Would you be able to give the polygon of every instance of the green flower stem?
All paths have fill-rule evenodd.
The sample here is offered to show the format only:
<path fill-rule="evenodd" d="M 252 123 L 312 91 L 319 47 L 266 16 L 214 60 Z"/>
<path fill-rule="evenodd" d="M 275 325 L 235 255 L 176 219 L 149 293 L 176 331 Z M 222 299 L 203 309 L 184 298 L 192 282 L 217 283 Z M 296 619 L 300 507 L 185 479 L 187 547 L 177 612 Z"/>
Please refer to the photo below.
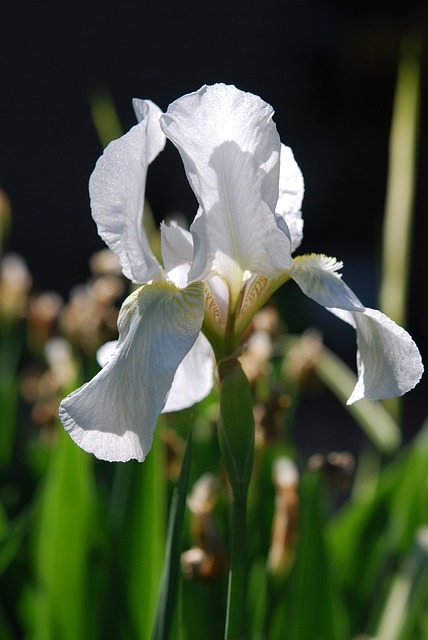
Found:
<path fill-rule="evenodd" d="M 243 628 L 245 597 L 245 571 L 246 551 L 245 547 L 246 533 L 246 518 L 247 492 L 240 494 L 234 494 L 233 498 L 232 513 L 231 550 L 228 591 L 227 612 L 225 631 L 225 640 L 240 640 L 243 636 Z"/>
<path fill-rule="evenodd" d="M 220 410 L 218 434 L 221 453 L 232 490 L 233 498 L 229 582 L 225 636 L 225 640 L 238 640 L 243 638 L 243 629 L 245 598 L 245 551 L 246 529 L 246 509 L 248 490 L 252 471 L 254 451 L 254 435 L 255 431 L 251 387 L 237 358 L 231 357 L 220 361 L 218 369 L 220 380 Z"/>

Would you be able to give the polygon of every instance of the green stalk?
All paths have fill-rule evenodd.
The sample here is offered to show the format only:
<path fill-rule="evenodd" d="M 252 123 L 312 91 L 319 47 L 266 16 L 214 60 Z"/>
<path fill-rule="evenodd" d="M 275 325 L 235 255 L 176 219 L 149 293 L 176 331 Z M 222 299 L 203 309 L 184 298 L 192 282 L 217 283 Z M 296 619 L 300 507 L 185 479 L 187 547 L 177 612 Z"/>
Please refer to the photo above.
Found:
<path fill-rule="evenodd" d="M 225 635 L 225 640 L 239 640 L 243 638 L 243 631 L 245 600 L 245 573 L 246 509 L 248 490 L 252 472 L 254 449 L 254 426 L 253 403 L 250 385 L 237 359 L 231 358 L 219 362 L 220 392 L 220 410 L 218 434 L 221 453 L 233 494 L 229 581 Z"/>

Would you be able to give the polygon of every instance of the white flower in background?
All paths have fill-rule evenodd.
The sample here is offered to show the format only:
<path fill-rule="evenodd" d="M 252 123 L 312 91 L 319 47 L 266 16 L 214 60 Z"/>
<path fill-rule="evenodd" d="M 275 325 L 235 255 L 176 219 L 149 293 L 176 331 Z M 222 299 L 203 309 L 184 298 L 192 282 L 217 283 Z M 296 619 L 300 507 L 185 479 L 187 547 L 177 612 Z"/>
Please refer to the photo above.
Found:
<path fill-rule="evenodd" d="M 151 101 L 134 100 L 134 107 L 139 123 L 120 139 L 112 142 L 99 160 L 90 181 L 92 213 L 102 238 L 119 257 L 123 272 L 132 282 L 142 285 L 123 303 L 118 322 L 120 336 L 103 369 L 88 383 L 61 401 L 60 418 L 73 439 L 85 450 L 110 461 L 143 460 L 150 448 L 158 414 L 186 407 L 208 395 L 213 383 L 214 362 L 234 352 L 250 319 L 278 287 L 290 278 L 295 280 L 304 293 L 356 328 L 358 348 L 358 381 L 349 403 L 364 397 L 376 399 L 400 395 L 414 387 L 424 371 L 418 350 L 410 336 L 382 313 L 364 307 L 337 273 L 342 264 L 321 254 L 292 258 L 292 253 L 301 243 L 303 224 L 300 211 L 303 194 L 303 178 L 290 149 L 281 144 L 272 116 L 274 110 L 257 96 L 220 84 L 203 88 L 172 103 L 164 115 Z M 186 174 L 200 206 L 189 232 L 174 223 L 161 225 L 162 267 L 150 249 L 142 223 L 147 168 L 163 148 L 168 137 L 181 153 Z"/>

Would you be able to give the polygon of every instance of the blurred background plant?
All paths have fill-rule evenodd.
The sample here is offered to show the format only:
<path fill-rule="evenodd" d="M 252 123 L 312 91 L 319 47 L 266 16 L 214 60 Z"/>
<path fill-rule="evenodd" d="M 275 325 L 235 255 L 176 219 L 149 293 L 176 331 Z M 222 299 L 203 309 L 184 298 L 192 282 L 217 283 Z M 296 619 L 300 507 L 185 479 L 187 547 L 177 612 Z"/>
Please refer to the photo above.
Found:
<path fill-rule="evenodd" d="M 78 449 L 58 423 L 57 410 L 60 399 L 97 372 L 96 351 L 101 344 L 115 338 L 118 307 L 128 292 L 115 256 L 105 249 L 91 258 L 91 279 L 73 289 L 65 302 L 56 292 L 35 292 L 26 263 L 19 255 L 2 254 L 0 270 L 0 384 L 1 416 L 0 445 L 0 638 L 5 639 L 70 640 L 96 638 L 140 639 L 169 637 L 184 640 L 217 640 L 222 637 L 227 583 L 229 526 L 227 515 L 230 494 L 220 462 L 216 433 L 217 399 L 215 391 L 195 408 L 160 417 L 152 451 L 144 463 L 104 463 Z M 355 374 L 323 344 L 322 336 L 315 328 L 296 336 L 288 331 L 287 289 L 253 319 L 242 364 L 253 388 L 256 424 L 256 453 L 248 513 L 248 589 L 245 616 L 248 638 L 255 640 L 339 640 L 377 638 L 384 640 L 422 640 L 428 638 L 428 422 L 412 428 L 413 438 L 402 444 L 404 414 L 399 402 L 381 404 L 363 400 L 349 408 L 344 405 L 355 382 Z M 380 303 L 383 310 L 404 325 L 408 285 L 419 102 L 418 55 L 406 51 L 400 64 L 391 132 L 389 185 L 385 219 Z M 336 397 L 337 412 L 348 411 L 362 432 L 357 452 L 332 448 L 307 455 L 296 431 L 295 419 L 302 406 L 325 390 Z M 103 145 L 120 133 L 120 124 L 108 93 L 92 95 L 92 114 Z M 0 240 L 5 245 L 12 212 L 6 194 L 0 193 Z M 160 240 L 147 204 L 147 229 L 152 247 Z M 193 440 L 186 461 L 187 480 L 180 471 L 190 428 Z M 318 421 L 319 428 L 331 419 L 329 412 Z M 177 534 L 180 517 L 184 520 L 183 535 Z M 160 615 L 167 615 L 167 625 L 159 625 Z M 174 507 L 166 530 L 170 504 Z"/>

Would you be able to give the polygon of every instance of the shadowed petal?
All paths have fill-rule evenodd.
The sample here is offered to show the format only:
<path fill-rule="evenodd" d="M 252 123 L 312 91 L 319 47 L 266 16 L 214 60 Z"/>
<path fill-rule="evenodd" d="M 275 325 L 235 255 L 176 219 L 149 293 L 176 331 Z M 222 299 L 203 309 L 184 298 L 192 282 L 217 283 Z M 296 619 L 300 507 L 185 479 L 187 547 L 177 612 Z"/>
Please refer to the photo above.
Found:
<path fill-rule="evenodd" d="M 166 404 L 162 412 L 165 413 L 180 410 L 191 406 L 206 397 L 210 392 L 213 386 L 214 378 L 214 355 L 210 343 L 204 335 L 200 333 L 196 342 L 180 364 L 176 372 Z"/>
<path fill-rule="evenodd" d="M 122 307 L 119 319 L 119 340 L 105 367 L 89 382 L 63 400 L 60 406 L 60 416 L 65 428 L 80 447 L 102 459 L 112 461 L 143 460 L 150 449 L 157 419 L 164 406 L 178 367 L 197 339 L 203 321 L 203 285 L 196 283 L 181 291 L 168 283 L 155 283 L 141 288 L 129 296 Z"/>
<path fill-rule="evenodd" d="M 163 261 L 166 271 L 170 271 L 178 266 L 185 264 L 191 265 L 193 255 L 193 241 L 191 233 L 178 225 L 176 221 L 172 221 L 168 224 L 161 222 L 161 248 Z"/>
<path fill-rule="evenodd" d="M 301 209 L 304 192 L 304 183 L 302 174 L 294 158 L 292 150 L 284 144 L 281 144 L 279 185 L 279 198 L 276 207 L 276 213 L 284 218 L 289 230 L 291 238 L 291 251 L 294 252 L 301 243 L 303 236 L 303 222 Z"/>
<path fill-rule="evenodd" d="M 92 213 L 100 235 L 110 248 L 119 257 L 124 275 L 135 283 L 145 283 L 158 277 L 160 267 L 150 248 L 142 223 L 144 205 L 146 176 L 149 163 L 155 158 L 165 145 L 165 137 L 159 126 L 160 109 L 150 101 L 136 101 L 141 122 L 120 138 L 110 143 L 97 163 L 89 184 Z"/>
<path fill-rule="evenodd" d="M 240 287 L 244 270 L 274 277 L 291 264 L 290 241 L 287 228 L 282 218 L 276 218 L 274 212 L 278 199 L 280 141 L 272 117 L 272 108 L 256 96 L 240 91 L 234 87 L 220 84 L 203 88 L 172 103 L 161 119 L 161 126 L 166 134 L 180 151 L 188 178 L 200 205 L 200 210 L 191 228 L 195 249 L 193 265 L 188 280 L 198 280 L 215 273 L 223 276 L 234 290 Z"/>

